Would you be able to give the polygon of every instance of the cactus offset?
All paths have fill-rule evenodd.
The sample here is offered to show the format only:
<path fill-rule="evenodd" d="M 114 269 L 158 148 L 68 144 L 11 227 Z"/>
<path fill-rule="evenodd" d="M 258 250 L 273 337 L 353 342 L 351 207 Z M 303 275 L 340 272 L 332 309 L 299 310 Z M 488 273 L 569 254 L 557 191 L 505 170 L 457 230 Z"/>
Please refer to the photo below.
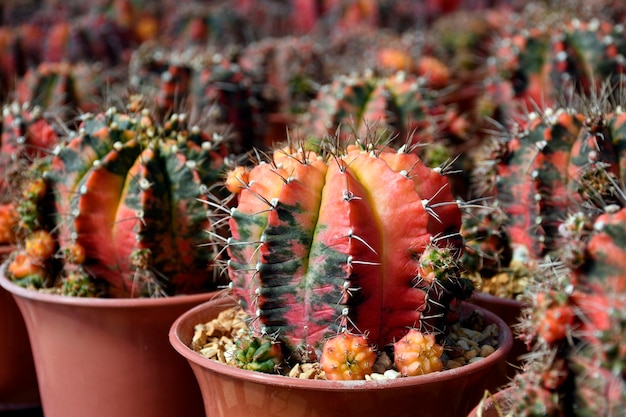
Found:
<path fill-rule="evenodd" d="M 365 376 L 371 374 L 376 360 L 376 353 L 369 345 L 365 337 L 344 332 L 336 336 L 329 339 L 324 345 L 320 363 L 327 379 L 330 380 L 358 380 L 365 379 Z"/>
<path fill-rule="evenodd" d="M 421 375 L 439 371 L 443 369 L 443 365 L 441 358 L 443 351 L 443 347 L 437 344 L 433 334 L 425 334 L 415 329 L 411 329 L 404 337 L 394 344 L 394 359 L 397 368 L 402 375 L 409 376 Z"/>
<path fill-rule="evenodd" d="M 325 339 L 345 329 L 366 334 L 373 345 L 382 346 L 402 337 L 413 326 L 442 329 L 452 298 L 467 296 L 468 288 L 452 272 L 455 268 L 454 261 L 460 254 L 462 243 L 458 231 L 460 227 L 460 211 L 450 192 L 446 178 L 425 166 L 415 154 L 388 149 L 375 144 L 353 145 L 328 155 L 318 155 L 314 152 L 287 148 L 275 151 L 271 162 L 261 162 L 240 178 L 241 188 L 237 207 L 232 210 L 230 220 L 232 236 L 229 240 L 229 273 L 234 293 L 251 319 L 251 328 L 259 334 L 275 334 L 294 360 L 319 358 Z M 433 245 L 450 256 L 450 274 L 420 276 L 420 258 Z"/>
<path fill-rule="evenodd" d="M 251 337 L 247 338 L 241 338 L 236 340 L 236 348 L 234 354 L 234 359 L 237 367 L 244 369 L 268 373 L 274 373 L 279 366 L 283 363 L 283 359 L 279 345 L 275 343 L 267 337 L 263 338 L 257 337 Z"/>

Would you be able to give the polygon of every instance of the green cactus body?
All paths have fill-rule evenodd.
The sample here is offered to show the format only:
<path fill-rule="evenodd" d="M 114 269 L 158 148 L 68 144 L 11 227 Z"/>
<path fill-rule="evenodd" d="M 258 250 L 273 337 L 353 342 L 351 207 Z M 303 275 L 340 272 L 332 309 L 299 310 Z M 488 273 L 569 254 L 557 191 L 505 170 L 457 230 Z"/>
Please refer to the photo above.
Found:
<path fill-rule="evenodd" d="M 372 343 L 382 346 L 400 337 L 410 328 L 420 324 L 420 320 L 444 314 L 454 291 L 462 287 L 454 280 L 456 286 L 446 282 L 435 282 L 419 275 L 421 254 L 432 244 L 457 250 L 460 212 L 450 193 L 446 178 L 434 171 L 431 175 L 420 175 L 421 169 L 428 170 L 414 154 L 350 146 L 346 152 L 325 159 L 311 152 L 285 149 L 274 153 L 273 163 L 262 163 L 253 168 L 230 218 L 232 235 L 228 248 L 230 256 L 229 271 L 234 292 L 252 319 L 252 325 L 258 332 L 276 335 L 295 358 L 318 358 L 325 338 L 344 329 L 367 333 Z M 435 319 L 430 325 L 443 325 Z"/>
<path fill-rule="evenodd" d="M 192 135 L 181 127 L 170 131 L 156 125 L 148 114 L 121 114 L 111 111 L 104 114 L 86 117 L 78 134 L 66 145 L 60 147 L 53 158 L 49 175 L 56 200 L 58 232 L 61 249 L 76 243 L 85 248 L 86 262 L 78 266 L 87 275 L 107 282 L 111 296 L 140 296 L 194 292 L 206 286 L 212 277 L 210 266 L 213 250 L 205 244 L 210 226 L 202 189 L 205 180 L 215 180 L 221 160 L 212 148 L 213 144 L 207 140 L 202 146 L 189 139 Z M 69 275 L 76 266 L 66 261 L 65 269 Z"/>

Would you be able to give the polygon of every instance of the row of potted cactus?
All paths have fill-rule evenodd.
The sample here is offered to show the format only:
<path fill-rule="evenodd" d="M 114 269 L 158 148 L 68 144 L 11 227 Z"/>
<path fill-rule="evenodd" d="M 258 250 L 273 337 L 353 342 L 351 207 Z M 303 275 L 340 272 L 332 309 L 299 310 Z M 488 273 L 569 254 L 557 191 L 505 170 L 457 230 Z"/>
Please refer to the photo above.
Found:
<path fill-rule="evenodd" d="M 83 92 L 76 80 L 49 73 L 74 71 L 74 64 L 47 68 L 41 78 L 1 62 L 41 106 L 7 105 L 2 118 L 3 196 L 12 226 L 6 240 L 16 246 L 3 267 L 3 285 L 13 293 L 25 317 L 36 357 L 56 345 L 42 337 L 62 336 L 58 347 L 68 359 L 37 359 L 45 415 L 84 415 L 88 402 L 73 410 L 49 398 L 68 395 L 62 386 L 48 387 L 45 366 L 67 370 L 84 349 L 72 320 L 81 308 L 115 306 L 130 309 L 180 302 L 163 318 L 168 323 L 196 304 L 218 297 L 182 316 L 171 329 L 170 341 L 181 355 L 170 363 L 187 359 L 203 392 L 206 415 L 259 415 L 260 411 L 297 413 L 310 408 L 326 415 L 352 415 L 400 393 L 416 396 L 416 386 L 430 384 L 424 399 L 442 398 L 455 383 L 465 394 L 439 414 L 462 415 L 477 403 L 484 387 L 496 390 L 488 365 L 497 366 L 510 347 L 508 328 L 502 325 L 497 355 L 466 367 L 476 378 L 450 383 L 448 371 L 382 382 L 296 382 L 242 370 L 231 373 L 191 351 L 192 328 L 226 308 L 242 308 L 247 336 L 237 342 L 246 368 L 273 370 L 304 361 L 320 361 L 327 374 L 349 379 L 365 376 L 382 352 L 396 358 L 400 373 L 434 368 L 423 356 L 400 365 L 415 353 L 396 353 L 408 333 L 430 346 L 423 354 L 429 359 L 450 350 L 445 334 L 476 288 L 489 289 L 502 282 L 520 297 L 515 326 L 531 353 L 508 390 L 509 415 L 584 415 L 608 415 L 625 401 L 623 358 L 619 346 L 623 307 L 620 229 L 624 196 L 621 163 L 623 120 L 621 82 L 624 37 L 619 7 L 593 8 L 575 20 L 567 7 L 556 10 L 540 2 L 523 7 L 513 3 L 486 8 L 482 20 L 466 10 L 421 22 L 411 2 L 343 2 L 326 4 L 310 15 L 307 37 L 249 38 L 221 46 L 207 32 L 230 33 L 208 17 L 239 15 L 252 20 L 255 12 L 244 2 L 207 9 L 190 2 L 189 32 L 163 40 L 153 32 L 126 39 L 117 60 L 98 59 L 99 70 L 116 67 L 114 84 L 129 82 L 129 98 L 101 97 L 111 107 L 84 106 L 72 91 Z M 177 406 L 170 395 L 143 396 L 126 410 L 132 414 L 172 410 L 184 403 L 190 416 L 203 413 L 193 378 L 182 373 Z M 448 18 L 471 18 L 479 35 L 468 47 L 493 57 L 460 64 L 465 45 L 442 36 Z M 151 350 L 144 340 L 159 337 L 166 324 L 144 337 L 125 327 L 132 321 L 149 328 L 141 312 L 118 314 L 122 321 L 91 325 L 122 334 L 118 346 L 135 339 L 134 350 Z M 172 377 L 137 370 L 138 379 L 113 375 L 83 386 L 92 391 L 127 381 L 126 389 Z M 245 391 L 255 397 L 284 384 L 299 394 L 266 403 L 240 399 Z M 270 113 L 282 113 L 290 123 L 279 136 L 266 137 Z M 354 58 L 353 43 L 364 36 L 394 40 L 395 49 L 381 41 Z M 412 28 L 399 36 L 383 15 L 391 9 Z M 218 373 L 248 381 L 238 391 L 215 379 Z M 386 412 L 406 416 L 415 404 L 403 399 Z M 264 23 L 273 16 L 272 2 L 261 2 L 257 17 Z M 60 299 L 66 307 L 35 314 L 34 307 Z M 117 25 L 133 2 L 115 1 L 114 7 Z M 105 416 L 125 408 L 120 401 L 112 409 L 105 401 L 95 407 Z M 55 316 L 64 316 L 68 337 L 51 328 Z M 347 405 L 328 410 L 328 394 L 347 399 Z M 64 108 L 55 109 L 42 98 L 65 95 Z M 111 32 L 93 31 L 94 39 L 112 43 Z M 334 363 L 324 352 L 347 352 Z M 484 312 L 488 322 L 502 324 L 492 313 Z M 25 45 L 8 36 L 8 44 L 21 49 Z M 353 30 L 354 19 L 366 25 L 366 30 Z M 311 401 L 301 396 L 310 390 L 319 393 Z M 47 332 L 35 330 L 36 322 L 46 322 Z M 163 1 L 163 14 L 177 7 Z M 260 380 L 280 381 L 267 389 Z"/>

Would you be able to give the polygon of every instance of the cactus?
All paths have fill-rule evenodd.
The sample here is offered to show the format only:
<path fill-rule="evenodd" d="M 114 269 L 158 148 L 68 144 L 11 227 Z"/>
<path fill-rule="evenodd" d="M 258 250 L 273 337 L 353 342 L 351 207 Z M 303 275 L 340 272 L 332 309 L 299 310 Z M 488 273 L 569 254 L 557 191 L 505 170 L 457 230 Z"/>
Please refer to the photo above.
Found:
<path fill-rule="evenodd" d="M 576 108 L 553 110 L 548 108 L 541 113 L 529 113 L 526 121 L 515 125 L 511 130 L 510 136 L 496 145 L 495 150 L 486 151 L 485 161 L 477 162 L 479 170 L 474 174 L 484 188 L 479 194 L 495 198 L 491 209 L 501 212 L 499 225 L 491 223 L 488 228 L 502 232 L 500 244 L 509 246 L 502 254 L 490 253 L 491 259 L 499 259 L 501 270 L 531 267 L 548 258 L 572 259 L 580 255 L 579 242 L 562 233 L 578 226 L 574 223 L 567 223 L 574 213 L 591 220 L 599 213 L 594 205 L 622 204 L 623 196 L 616 190 L 625 178 L 623 150 L 625 114 L 621 108 L 601 101 L 597 108 Z M 483 214 L 474 211 L 475 218 L 464 223 L 463 233 L 469 242 L 476 241 L 469 236 L 476 232 L 478 236 L 487 236 L 476 224 Z M 478 261 L 467 259 L 467 267 Z"/>
<path fill-rule="evenodd" d="M 491 70 L 512 86 L 513 95 L 510 99 L 515 100 L 530 109 L 536 106 L 554 106 L 564 98 L 568 99 L 578 94 L 590 95 L 597 92 L 607 80 L 614 85 L 618 85 L 624 72 L 623 57 L 626 52 L 622 25 L 594 19 L 583 21 L 576 19 L 565 22 L 553 21 L 544 17 L 544 21 L 529 29 L 525 26 L 505 35 L 496 43 L 492 58 L 489 62 L 494 66 Z"/>
<path fill-rule="evenodd" d="M 300 123 L 305 136 L 320 138 L 326 135 L 334 135 L 340 132 L 339 137 L 345 140 L 353 135 L 353 131 L 362 137 L 370 130 L 388 131 L 390 136 L 396 136 L 401 144 L 408 139 L 416 143 L 421 141 L 430 142 L 435 134 L 435 123 L 430 117 L 427 100 L 422 94 L 422 85 L 417 77 L 401 72 L 385 77 L 379 77 L 370 71 L 360 75 L 356 74 L 337 77 L 333 82 L 322 87 L 318 95 L 308 108 Z"/>
<path fill-rule="evenodd" d="M 626 246 L 626 209 L 610 204 L 594 221 L 592 228 L 576 236 L 585 241 L 584 255 L 579 265 L 563 265 L 558 268 L 541 269 L 541 282 L 534 282 L 528 293 L 528 306 L 519 325 L 519 335 L 533 348 L 522 371 L 512 380 L 504 415 L 510 416 L 571 416 L 582 417 L 620 415 L 626 402 L 626 352 L 624 348 L 626 324 L 625 306 L 626 272 L 623 253 Z"/>
<path fill-rule="evenodd" d="M 439 371 L 443 369 L 443 363 L 441 359 L 443 352 L 443 346 L 437 344 L 433 334 L 425 334 L 415 329 L 411 329 L 405 336 L 394 344 L 394 359 L 396 367 L 403 376 L 413 376 L 426 374 Z"/>
<path fill-rule="evenodd" d="M 0 230 L 3 244 L 15 244 L 19 238 L 18 233 L 21 224 L 25 222 L 34 221 L 36 216 L 30 209 L 17 203 L 23 192 L 29 180 L 25 174 L 36 161 L 48 153 L 59 142 L 58 134 L 55 129 L 39 106 L 32 106 L 27 103 L 21 104 L 14 102 L 3 107 L 0 119 L 0 194 L 1 220 Z"/>
<path fill-rule="evenodd" d="M 77 117 L 79 113 L 94 112 L 101 108 L 107 94 L 111 92 L 122 81 L 108 77 L 99 64 L 82 63 L 72 64 L 65 62 L 61 63 L 43 62 L 36 67 L 30 69 L 17 81 L 16 94 L 19 102 L 30 103 L 45 109 L 54 110 L 62 121 L 69 123 Z"/>
<path fill-rule="evenodd" d="M 361 380 L 372 373 L 374 365 L 376 361 L 376 353 L 369 345 L 365 337 L 344 332 L 327 340 L 323 347 L 320 363 L 327 379 L 330 380 Z"/>
<path fill-rule="evenodd" d="M 29 103 L 22 103 L 14 102 L 3 106 L 1 118 L 0 169 L 0 190 L 4 194 L 9 194 L 8 200 L 11 200 L 15 193 L 19 193 L 19 184 L 21 173 L 25 170 L 37 159 L 43 156 L 56 146 L 59 140 L 58 134 L 52 124 L 44 115 L 43 109 L 39 106 L 33 106 Z M 8 199 L 5 195 L 3 199 Z"/>
<path fill-rule="evenodd" d="M 200 291 L 216 284 L 213 275 L 214 248 L 205 244 L 212 223 L 204 200 L 215 199 L 207 190 L 219 180 L 223 161 L 223 144 L 198 127 L 189 127 L 184 115 L 174 115 L 160 125 L 149 111 L 132 101 L 126 114 L 113 108 L 104 113 L 84 115 L 78 132 L 73 134 L 48 157 L 49 166 L 43 171 L 54 202 L 54 209 L 47 213 L 47 218 L 53 217 L 54 223 L 48 227 L 58 241 L 58 257 L 63 259 L 59 282 L 47 283 L 62 287 L 64 278 L 72 283 L 68 286 L 83 294 L 77 283 L 82 282 L 89 286 L 106 287 L 107 295 L 115 297 L 159 296 Z"/>
<path fill-rule="evenodd" d="M 240 368 L 259 372 L 274 373 L 283 362 L 283 358 L 278 344 L 267 338 L 252 337 L 250 338 L 239 338 L 236 342 L 236 347 L 234 355 L 236 366 Z"/>
<path fill-rule="evenodd" d="M 275 107 L 275 98 L 267 96 L 266 80 L 257 81 L 249 71 L 244 70 L 227 55 L 210 51 L 186 51 L 170 50 L 154 43 L 147 43 L 134 52 L 130 65 L 130 85 L 133 91 L 142 95 L 155 98 L 159 114 L 166 116 L 186 109 L 193 117 L 208 119 L 211 123 L 232 129 L 231 140 L 234 152 L 241 153 L 256 147 L 263 148 L 262 138 L 264 115 Z"/>
<path fill-rule="evenodd" d="M 472 289 L 471 284 L 455 275 L 456 261 L 462 249 L 462 241 L 459 237 L 460 210 L 450 191 L 447 179 L 438 172 L 425 166 L 416 155 L 403 148 L 396 151 L 372 141 L 368 143 L 359 142 L 324 154 L 288 146 L 274 152 L 270 161 L 260 162 L 249 170 L 238 170 L 240 177 L 230 178 L 231 189 L 239 191 L 237 206 L 231 210 L 228 271 L 233 292 L 250 318 L 250 329 L 257 334 L 275 335 L 291 360 L 318 360 L 326 338 L 345 331 L 367 335 L 370 345 L 382 347 L 400 338 L 413 326 L 429 331 L 443 329 L 452 300 L 468 296 Z M 432 262 L 445 265 L 447 273 L 431 274 Z M 234 185 L 236 179 L 241 186 L 237 189 Z"/>

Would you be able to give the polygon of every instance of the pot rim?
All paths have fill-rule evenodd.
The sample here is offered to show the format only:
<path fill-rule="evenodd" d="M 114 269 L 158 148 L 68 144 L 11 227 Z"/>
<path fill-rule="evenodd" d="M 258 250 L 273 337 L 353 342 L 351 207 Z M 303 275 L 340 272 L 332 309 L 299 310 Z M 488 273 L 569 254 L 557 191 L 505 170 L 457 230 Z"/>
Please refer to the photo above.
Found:
<path fill-rule="evenodd" d="M 502 297 L 491 294 L 478 291 L 474 291 L 472 295 L 469 300 L 471 302 L 472 298 L 481 301 L 481 302 L 496 303 L 514 308 L 520 308 L 525 305 L 523 301 L 518 300 L 510 298 Z"/>
<path fill-rule="evenodd" d="M 49 293 L 34 290 L 23 287 L 14 283 L 4 275 L 8 264 L 7 260 L 0 265 L 0 286 L 10 293 L 18 297 L 45 303 L 94 308 L 109 308 L 113 307 L 136 308 L 141 307 L 148 308 L 154 306 L 162 306 L 179 304 L 182 299 L 188 302 L 201 302 L 214 297 L 218 297 L 224 290 L 219 289 L 195 294 L 184 294 L 165 297 L 151 298 L 101 298 L 75 297 Z"/>
<path fill-rule="evenodd" d="M 193 364 L 219 374 L 224 374 L 231 377 L 249 382 L 280 387 L 325 391 L 342 391 L 395 389 L 419 386 L 443 381 L 460 376 L 474 373 L 492 367 L 498 362 L 505 359 L 513 344 L 513 336 L 510 327 L 499 317 L 485 308 L 466 302 L 461 302 L 464 309 L 473 309 L 481 311 L 489 323 L 497 323 L 499 330 L 498 346 L 495 352 L 482 360 L 456 368 L 420 376 L 399 378 L 384 380 L 336 381 L 324 380 L 302 379 L 290 377 L 240 369 L 209 359 L 194 351 L 179 338 L 179 329 L 197 313 L 217 304 L 224 304 L 224 308 L 235 305 L 234 299 L 225 291 L 223 294 L 190 309 L 177 318 L 170 328 L 169 335 L 170 343 L 176 351 Z"/>

